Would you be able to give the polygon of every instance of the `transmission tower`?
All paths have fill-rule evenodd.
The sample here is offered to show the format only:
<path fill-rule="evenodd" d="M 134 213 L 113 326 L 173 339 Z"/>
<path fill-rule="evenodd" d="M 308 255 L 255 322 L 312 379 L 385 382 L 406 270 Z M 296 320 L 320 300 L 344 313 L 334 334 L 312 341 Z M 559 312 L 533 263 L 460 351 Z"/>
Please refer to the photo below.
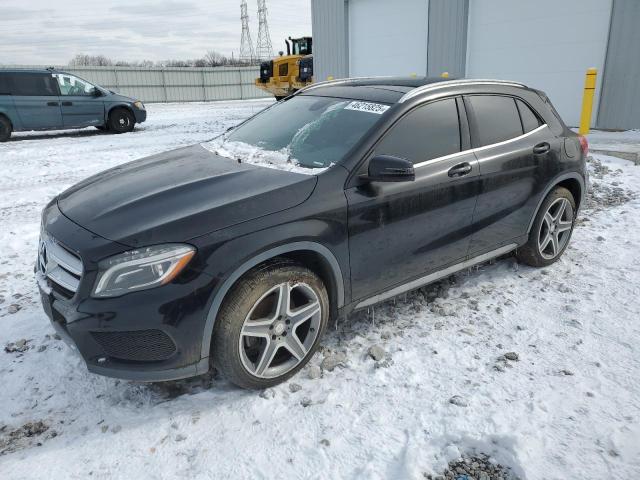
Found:
<path fill-rule="evenodd" d="M 266 0 L 258 0 L 258 9 L 259 27 L 256 54 L 257 58 L 261 60 L 265 60 L 273 57 L 273 50 L 267 22 L 267 13 Z"/>
<path fill-rule="evenodd" d="M 253 62 L 255 55 L 253 45 L 249 28 L 249 19 L 247 11 L 247 5 L 246 0 L 241 0 L 241 13 L 242 31 L 240 53 L 240 61 L 246 61 Z"/>

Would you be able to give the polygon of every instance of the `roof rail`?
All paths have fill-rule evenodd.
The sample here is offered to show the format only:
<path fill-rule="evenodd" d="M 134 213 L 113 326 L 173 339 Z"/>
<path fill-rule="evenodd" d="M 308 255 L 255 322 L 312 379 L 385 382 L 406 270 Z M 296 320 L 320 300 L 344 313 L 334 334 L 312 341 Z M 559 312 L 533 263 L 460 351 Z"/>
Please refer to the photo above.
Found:
<path fill-rule="evenodd" d="M 314 89 L 318 87 L 322 87 L 328 85 L 334 85 L 345 84 L 365 80 L 373 80 L 378 79 L 395 78 L 392 76 L 366 76 L 362 77 L 352 77 L 325 81 L 317 82 L 296 91 L 293 95 L 304 92 Z"/>
<path fill-rule="evenodd" d="M 527 88 L 526 85 L 518 82 L 494 79 L 460 79 L 458 80 L 444 81 L 435 83 L 427 84 L 416 88 L 408 92 L 399 99 L 398 103 L 402 103 L 416 96 L 428 91 L 460 85 L 501 85 L 518 87 L 523 88 Z"/>

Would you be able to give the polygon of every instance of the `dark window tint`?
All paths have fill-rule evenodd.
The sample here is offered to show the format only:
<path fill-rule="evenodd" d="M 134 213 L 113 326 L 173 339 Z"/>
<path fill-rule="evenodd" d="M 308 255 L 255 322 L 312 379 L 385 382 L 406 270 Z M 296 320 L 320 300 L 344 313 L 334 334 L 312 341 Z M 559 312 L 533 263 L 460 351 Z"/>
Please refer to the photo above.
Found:
<path fill-rule="evenodd" d="M 460 132 L 457 108 L 455 100 L 447 99 L 428 104 L 417 108 L 401 119 L 376 147 L 376 154 L 383 154 L 397 156 L 411 161 L 415 164 L 460 151 Z"/>
<path fill-rule="evenodd" d="M 476 134 L 473 139 L 474 147 L 479 147 L 496 143 L 514 138 L 523 134 L 521 123 L 514 99 L 510 97 L 498 96 L 490 96 L 472 96 L 467 98 L 470 103 L 474 114 Z"/>
<path fill-rule="evenodd" d="M 7 95 L 11 94 L 11 88 L 10 83 L 11 79 L 10 75 L 0 73 L 0 95 Z"/>
<path fill-rule="evenodd" d="M 58 95 L 52 76 L 48 74 L 21 73 L 15 75 L 13 79 L 13 95 L 20 96 L 51 96 Z"/>
<path fill-rule="evenodd" d="M 521 117 L 524 130 L 525 133 L 529 132 L 537 128 L 542 124 L 539 120 L 535 113 L 532 111 L 530 107 L 520 100 L 516 100 L 517 106 Z"/>

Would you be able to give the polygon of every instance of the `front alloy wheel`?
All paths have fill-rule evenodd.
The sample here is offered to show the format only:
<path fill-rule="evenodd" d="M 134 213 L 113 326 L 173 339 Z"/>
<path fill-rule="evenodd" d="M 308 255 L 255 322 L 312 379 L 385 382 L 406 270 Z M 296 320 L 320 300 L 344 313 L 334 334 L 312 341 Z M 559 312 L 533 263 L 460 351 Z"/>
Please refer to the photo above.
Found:
<path fill-rule="evenodd" d="M 241 332 L 239 348 L 243 366 L 253 375 L 260 378 L 273 378 L 286 374 L 304 360 L 318 336 L 322 315 L 319 297 L 310 286 L 305 283 L 291 284 L 287 282 L 275 286 L 265 293 L 256 303 L 246 317 Z"/>
<path fill-rule="evenodd" d="M 312 271 L 287 259 L 276 259 L 253 270 L 240 279 L 227 295 L 218 313 L 211 348 L 215 368 L 234 384 L 246 388 L 258 389 L 270 387 L 286 380 L 303 367 L 314 354 L 328 321 L 329 303 L 327 291 L 321 279 Z"/>

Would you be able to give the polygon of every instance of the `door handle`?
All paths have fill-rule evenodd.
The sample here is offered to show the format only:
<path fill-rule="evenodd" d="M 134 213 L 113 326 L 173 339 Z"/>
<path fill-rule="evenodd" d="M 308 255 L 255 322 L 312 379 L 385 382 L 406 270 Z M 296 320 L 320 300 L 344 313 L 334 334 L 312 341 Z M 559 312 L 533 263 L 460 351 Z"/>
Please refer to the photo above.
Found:
<path fill-rule="evenodd" d="M 456 165 L 448 170 L 448 176 L 453 178 L 454 177 L 459 177 L 464 176 L 468 174 L 472 171 L 472 165 L 466 162 Z"/>
<path fill-rule="evenodd" d="M 60 106 L 59 105 L 59 103 L 57 102 L 47 102 L 47 106 L 54 107 Z"/>
<path fill-rule="evenodd" d="M 72 106 L 73 104 L 73 102 L 69 101 L 63 101 L 62 104 L 62 106 Z"/>
<path fill-rule="evenodd" d="M 533 147 L 533 153 L 537 155 L 545 154 L 545 153 L 549 152 L 550 148 L 550 144 L 546 142 L 543 142 Z"/>

